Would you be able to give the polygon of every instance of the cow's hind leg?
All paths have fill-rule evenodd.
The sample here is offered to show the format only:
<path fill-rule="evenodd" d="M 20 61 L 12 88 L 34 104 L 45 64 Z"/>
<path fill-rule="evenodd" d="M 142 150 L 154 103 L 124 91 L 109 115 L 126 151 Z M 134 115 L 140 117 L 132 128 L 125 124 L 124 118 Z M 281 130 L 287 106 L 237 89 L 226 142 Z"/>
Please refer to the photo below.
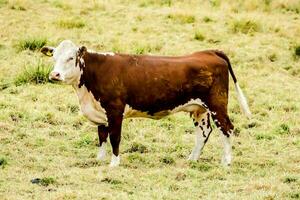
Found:
<path fill-rule="evenodd" d="M 99 151 L 97 157 L 98 160 L 104 160 L 106 155 L 106 146 L 108 134 L 108 128 L 103 125 L 99 125 L 101 126 L 98 126 L 98 130 L 99 144 Z"/>
<path fill-rule="evenodd" d="M 211 126 L 210 125 L 210 113 L 208 112 L 202 113 L 198 112 L 194 112 L 193 115 L 193 119 L 195 127 L 195 134 L 196 136 L 195 141 L 195 145 L 188 159 L 188 160 L 192 160 L 194 161 L 198 160 L 199 157 L 203 148 L 209 137 L 212 130 Z"/>
<path fill-rule="evenodd" d="M 228 97 L 228 91 L 229 87 L 228 80 L 229 79 L 227 70 L 229 69 L 225 68 L 220 68 L 220 73 L 223 76 L 216 77 L 213 86 L 212 86 L 208 95 L 206 99 L 206 103 L 211 113 L 212 118 L 214 121 L 217 127 L 221 132 L 221 138 L 223 145 L 224 153 L 222 159 L 222 164 L 226 166 L 231 164 L 232 159 L 231 146 L 231 136 L 233 132 L 233 126 L 231 122 L 227 113 Z"/>
<path fill-rule="evenodd" d="M 217 104 L 217 100 L 216 102 L 212 102 L 209 106 L 210 109 L 212 114 L 212 117 L 216 125 L 221 132 L 221 138 L 223 145 L 224 153 L 221 161 L 223 165 L 227 166 L 231 164 L 232 159 L 231 144 L 231 136 L 233 132 L 233 128 L 234 128 L 227 114 L 227 106 L 222 104 Z"/>

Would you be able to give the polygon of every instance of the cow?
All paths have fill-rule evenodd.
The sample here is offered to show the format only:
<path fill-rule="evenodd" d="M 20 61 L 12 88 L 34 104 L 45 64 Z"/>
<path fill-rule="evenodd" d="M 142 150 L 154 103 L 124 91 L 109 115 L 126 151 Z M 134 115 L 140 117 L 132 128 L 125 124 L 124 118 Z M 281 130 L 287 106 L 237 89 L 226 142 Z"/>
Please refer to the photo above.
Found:
<path fill-rule="evenodd" d="M 210 120 L 213 119 L 216 127 L 220 130 L 224 151 L 221 161 L 226 166 L 230 165 L 232 160 L 231 149 L 231 138 L 234 126 L 231 122 L 227 113 L 229 80 L 229 73 L 233 80 L 241 108 L 245 115 L 249 117 L 251 114 L 245 97 L 237 81 L 228 58 L 221 50 L 206 50 L 183 56 L 167 56 L 135 55 L 116 53 L 101 53 L 89 50 L 84 46 L 79 47 L 69 40 L 63 40 L 56 48 L 47 46 L 43 47 L 40 51 L 45 55 L 54 57 L 54 69 L 50 72 L 49 79 L 62 82 L 73 86 L 78 97 L 81 110 L 84 116 L 98 126 L 99 147 L 98 159 L 103 160 L 106 154 L 105 145 L 109 136 L 112 148 L 111 167 L 118 166 L 120 162 L 119 147 L 121 136 L 122 119 L 133 117 L 143 117 L 155 119 L 159 119 L 168 115 L 182 111 L 190 114 L 194 121 L 196 138 L 194 147 L 188 159 L 196 161 L 200 154 L 212 131 Z"/>

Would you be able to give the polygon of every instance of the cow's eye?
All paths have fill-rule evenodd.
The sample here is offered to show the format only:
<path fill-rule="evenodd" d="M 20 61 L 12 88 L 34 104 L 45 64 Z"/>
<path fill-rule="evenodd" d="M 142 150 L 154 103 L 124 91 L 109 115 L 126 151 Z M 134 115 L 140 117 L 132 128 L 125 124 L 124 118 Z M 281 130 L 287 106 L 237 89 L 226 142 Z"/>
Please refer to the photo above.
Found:
<path fill-rule="evenodd" d="M 73 57 L 71 57 L 67 59 L 67 62 L 71 61 L 72 59 L 73 61 Z"/>

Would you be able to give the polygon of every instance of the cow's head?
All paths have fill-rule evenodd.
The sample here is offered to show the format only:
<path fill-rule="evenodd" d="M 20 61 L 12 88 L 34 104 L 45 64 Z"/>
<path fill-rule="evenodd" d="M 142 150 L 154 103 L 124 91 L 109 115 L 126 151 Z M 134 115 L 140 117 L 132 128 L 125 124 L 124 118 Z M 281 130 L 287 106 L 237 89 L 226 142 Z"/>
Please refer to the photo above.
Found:
<path fill-rule="evenodd" d="M 46 46 L 41 49 L 41 52 L 46 55 L 49 56 L 53 57 L 55 62 L 53 71 L 51 73 L 50 71 L 49 79 L 52 80 L 61 81 L 68 84 L 76 84 L 79 82 L 81 74 L 81 69 L 79 66 L 79 62 L 82 62 L 81 58 L 85 53 L 87 51 L 86 47 L 82 46 L 83 47 L 78 48 L 75 44 L 68 40 L 63 40 L 56 48 L 52 47 L 48 47 Z"/>

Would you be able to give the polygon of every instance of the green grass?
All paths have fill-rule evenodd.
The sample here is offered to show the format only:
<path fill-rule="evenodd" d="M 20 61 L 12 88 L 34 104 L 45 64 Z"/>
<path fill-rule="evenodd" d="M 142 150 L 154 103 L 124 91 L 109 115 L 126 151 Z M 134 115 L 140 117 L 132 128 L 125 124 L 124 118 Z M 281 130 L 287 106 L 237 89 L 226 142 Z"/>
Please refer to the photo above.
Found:
<path fill-rule="evenodd" d="M 7 4 L 9 2 L 6 0 L 0 0 L 0 7 L 1 7 Z"/>
<path fill-rule="evenodd" d="M 21 51 L 25 50 L 29 50 L 33 51 L 41 49 L 47 42 L 47 39 L 45 38 L 33 38 L 33 37 L 31 38 L 23 39 L 19 41 L 17 45 L 16 45 L 18 50 Z"/>
<path fill-rule="evenodd" d="M 191 169 L 199 170 L 198 171 L 206 172 L 212 169 L 212 165 L 211 167 L 210 165 L 205 163 L 192 162 L 188 165 L 192 168 Z"/>
<path fill-rule="evenodd" d="M 22 70 L 19 74 L 18 73 L 14 79 L 14 83 L 18 86 L 29 83 L 39 84 L 43 84 L 49 82 L 49 74 L 52 68 L 48 65 L 46 65 L 41 62 L 40 62 L 35 65 L 26 66 L 23 71 Z"/>
<path fill-rule="evenodd" d="M 52 2 L 52 5 L 57 8 L 59 8 L 65 10 L 70 10 L 71 8 L 72 7 L 68 4 L 64 2 L 57 0 L 56 0 Z"/>
<path fill-rule="evenodd" d="M 47 187 L 47 186 L 55 184 L 56 182 L 55 178 L 51 177 L 44 177 L 42 178 L 36 178 L 31 180 L 31 181 L 33 184 L 37 184 L 42 186 Z"/>
<path fill-rule="evenodd" d="M 200 31 L 196 31 L 194 37 L 195 41 L 196 40 L 202 41 L 206 39 L 205 38 L 204 34 Z"/>
<path fill-rule="evenodd" d="M 12 5 L 10 8 L 10 9 L 15 10 L 22 11 L 26 11 L 26 8 L 20 5 Z"/>
<path fill-rule="evenodd" d="M 296 46 L 295 49 L 295 54 L 296 56 L 300 56 L 300 46 Z"/>
<path fill-rule="evenodd" d="M 1 157 L 0 160 L 0 166 L 2 169 L 8 164 L 7 159 Z"/>
<path fill-rule="evenodd" d="M 167 14 L 167 18 L 172 20 L 177 23 L 184 24 L 194 23 L 196 20 L 195 16 L 189 14 L 183 13 L 172 13 L 168 15 Z"/>
<path fill-rule="evenodd" d="M 290 134 L 290 129 L 288 125 L 283 123 L 284 124 L 280 124 L 278 128 L 277 126 L 276 132 L 277 134 L 282 135 Z"/>
<path fill-rule="evenodd" d="M 55 179 L 52 177 L 45 177 L 41 179 L 40 184 L 43 186 L 48 186 L 55 183 Z"/>
<path fill-rule="evenodd" d="M 142 7 L 146 7 L 155 5 L 160 6 L 169 6 L 169 7 L 173 4 L 171 3 L 175 1 L 173 0 L 140 0 L 139 2 L 139 6 Z"/>
<path fill-rule="evenodd" d="M 255 21 L 248 19 L 241 19 L 233 21 L 231 25 L 231 29 L 233 33 L 245 33 L 243 34 L 253 33 L 261 31 L 262 28 L 260 24 L 256 21 Z"/>
<path fill-rule="evenodd" d="M 131 153 L 135 152 L 144 153 L 148 152 L 148 148 L 144 145 L 136 142 L 133 142 L 130 146 L 130 148 L 126 150 L 126 152 Z"/>
<path fill-rule="evenodd" d="M 165 164 L 170 165 L 175 163 L 174 158 L 173 158 L 170 156 L 165 156 L 161 158 L 160 161 L 161 162 Z"/>
<path fill-rule="evenodd" d="M 287 177 L 284 179 L 284 183 L 292 183 L 297 182 L 297 178 L 295 177 Z"/>
<path fill-rule="evenodd" d="M 207 23 L 214 21 L 210 18 L 211 17 L 206 16 L 204 18 L 203 16 L 203 21 Z"/>
<path fill-rule="evenodd" d="M 274 135 L 268 134 L 258 134 L 260 133 L 256 134 L 256 140 L 270 140 L 274 139 Z"/>
<path fill-rule="evenodd" d="M 0 199 L 141 199 L 273 199 L 299 199 L 300 191 L 299 163 L 300 133 L 300 86 L 299 52 L 300 36 L 299 0 L 284 1 L 256 0 L 242 1 L 216 0 L 212 1 L 196 0 L 185 1 L 179 0 L 126 0 L 94 1 L 87 3 L 78 0 L 64 1 L 60 0 L 48 1 L 23 0 L 7 1 L 0 0 L 1 23 L 0 46 Z M 217 130 L 213 131 L 198 162 L 188 162 L 187 158 L 194 145 L 193 123 L 189 116 L 181 113 L 160 120 L 138 119 L 126 119 L 123 124 L 120 150 L 121 156 L 121 166 L 115 169 L 108 168 L 112 149 L 108 146 L 109 152 L 105 161 L 97 161 L 98 145 L 97 128 L 79 114 L 78 100 L 71 86 L 49 83 L 48 75 L 54 60 L 41 54 L 38 50 L 44 45 L 56 45 L 64 39 L 70 39 L 78 45 L 84 45 L 96 51 L 112 51 L 126 53 L 163 55 L 182 55 L 205 49 L 221 49 L 229 56 L 236 76 L 248 100 L 253 115 L 251 119 L 246 119 L 242 114 L 238 105 L 232 81 L 230 80 L 228 112 L 235 126 L 237 134 L 233 141 L 233 163 L 228 169 L 221 166 L 222 147 Z M 33 179 L 39 180 L 38 184 L 31 183 Z M 17 9 L 18 5 L 26 10 Z"/>
<path fill-rule="evenodd" d="M 76 28 L 81 28 L 85 27 L 86 24 L 85 23 L 82 19 L 76 18 L 72 18 L 74 19 L 64 19 L 57 21 L 57 25 L 61 28 L 71 29 Z"/>
<path fill-rule="evenodd" d="M 294 193 L 290 194 L 290 198 L 295 199 L 299 199 L 300 197 L 300 192 L 296 193 Z"/>

